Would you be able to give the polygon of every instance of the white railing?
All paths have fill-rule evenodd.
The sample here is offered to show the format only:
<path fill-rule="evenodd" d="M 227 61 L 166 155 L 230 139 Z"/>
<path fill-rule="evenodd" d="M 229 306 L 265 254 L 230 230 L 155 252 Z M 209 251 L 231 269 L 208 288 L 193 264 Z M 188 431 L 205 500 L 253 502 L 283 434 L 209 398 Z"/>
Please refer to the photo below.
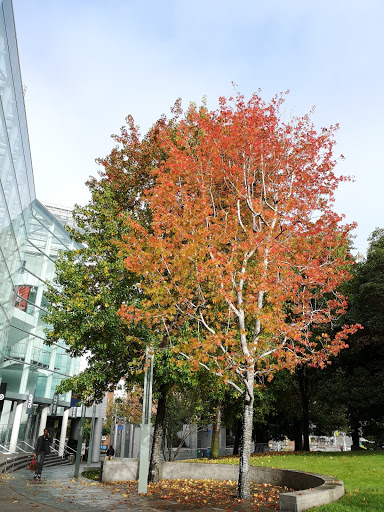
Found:
<path fill-rule="evenodd" d="M 28 453 L 33 453 L 34 451 L 34 447 L 26 442 L 27 441 L 20 441 L 19 439 L 18 443 L 22 443 L 25 445 L 23 446 L 31 449 L 26 451 Z"/>
<path fill-rule="evenodd" d="M 5 454 L 9 454 L 10 452 L 7 447 L 1 444 L 0 445 L 0 453 Z"/>
<path fill-rule="evenodd" d="M 71 448 L 66 444 L 64 442 L 64 446 L 63 453 L 62 457 L 65 457 L 69 455 L 73 455 L 76 456 L 77 451 Z M 58 455 L 59 453 L 60 444 L 59 440 L 55 439 L 54 438 L 52 445 L 52 450 L 54 450 Z"/>
<path fill-rule="evenodd" d="M 32 452 L 23 449 L 17 444 L 11 443 L 10 441 L 6 443 L 5 444 L 6 448 L 10 451 L 11 446 L 15 447 L 16 448 L 15 453 L 22 452 L 26 454 L 30 454 Z M 25 441 L 21 441 L 19 442 L 23 442 Z"/>
<path fill-rule="evenodd" d="M 7 472 L 12 471 L 13 473 L 16 457 L 7 457 L 5 464 L 5 466 L 4 471 Z M 10 464 L 12 464 L 12 466 L 10 469 Z"/>

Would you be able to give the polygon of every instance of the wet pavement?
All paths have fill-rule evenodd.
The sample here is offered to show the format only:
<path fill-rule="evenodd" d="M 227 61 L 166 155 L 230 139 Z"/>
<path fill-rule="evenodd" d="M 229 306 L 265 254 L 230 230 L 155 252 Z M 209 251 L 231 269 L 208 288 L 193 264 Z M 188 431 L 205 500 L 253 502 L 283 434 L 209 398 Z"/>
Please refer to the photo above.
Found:
<path fill-rule="evenodd" d="M 187 511 L 196 512 L 202 512 L 208 510 L 220 512 L 228 510 L 237 511 L 269 511 L 277 509 L 271 504 L 268 508 L 256 507 L 250 503 L 246 504 L 233 502 L 222 506 L 214 500 L 202 508 L 198 506 L 186 506 L 182 503 L 175 501 L 162 499 L 158 496 L 140 495 L 136 492 L 125 492 L 120 484 L 102 484 L 83 477 L 73 478 L 74 468 L 73 464 L 44 468 L 41 481 L 36 483 L 33 478 L 33 473 L 27 470 L 23 470 L 1 475 L 0 480 L 0 494 L 1 512 L 19 512 L 24 509 L 42 512 L 54 512 L 59 510 L 69 512 L 135 511 L 150 512 L 170 511 L 175 512 Z M 96 469 L 82 464 L 79 473 L 87 469 Z"/>
<path fill-rule="evenodd" d="M 106 486 L 83 477 L 73 478 L 74 466 L 57 466 L 44 468 L 41 481 L 36 483 L 33 478 L 33 473 L 27 470 L 22 470 L 2 476 L 0 486 L 1 512 L 8 512 L 8 508 L 4 508 L 5 503 L 2 490 L 6 485 L 12 493 L 7 501 L 10 506 L 18 506 L 9 510 L 21 510 L 23 505 L 28 505 L 28 509 L 35 508 L 40 512 L 59 510 L 70 512 L 128 511 L 133 510 L 147 512 L 154 512 L 167 509 L 160 505 L 158 509 L 153 500 L 145 496 L 134 496 L 124 497 L 119 493 L 114 492 L 113 486 Z M 87 467 L 82 465 L 80 469 L 80 475 Z"/>

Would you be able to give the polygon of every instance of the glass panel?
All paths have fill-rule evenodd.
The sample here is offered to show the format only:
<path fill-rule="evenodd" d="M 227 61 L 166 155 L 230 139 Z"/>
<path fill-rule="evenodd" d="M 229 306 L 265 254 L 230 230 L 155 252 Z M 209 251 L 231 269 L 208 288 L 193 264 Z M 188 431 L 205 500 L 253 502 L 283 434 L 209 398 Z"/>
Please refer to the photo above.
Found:
<path fill-rule="evenodd" d="M 71 360 L 64 348 L 44 346 L 44 330 L 46 326 L 41 320 L 46 304 L 44 293 L 46 280 L 54 279 L 55 264 L 59 251 L 73 245 L 66 231 L 57 219 L 35 199 L 34 185 L 22 86 L 11 2 L 0 2 L 0 278 L 0 364 L 1 376 L 10 392 L 23 394 L 27 389 L 36 388 L 36 396 L 51 398 L 58 383 L 70 373 Z M 78 372 L 79 361 L 75 361 L 74 366 Z"/>

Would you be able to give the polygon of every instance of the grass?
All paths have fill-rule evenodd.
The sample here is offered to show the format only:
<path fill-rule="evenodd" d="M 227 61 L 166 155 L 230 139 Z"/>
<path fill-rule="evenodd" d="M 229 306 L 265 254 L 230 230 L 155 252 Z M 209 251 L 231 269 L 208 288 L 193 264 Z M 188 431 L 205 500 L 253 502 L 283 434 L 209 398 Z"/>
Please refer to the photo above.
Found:
<path fill-rule="evenodd" d="M 343 481 L 346 495 L 337 502 L 311 509 L 312 512 L 384 512 L 384 451 L 360 451 L 362 452 L 304 453 L 268 453 L 252 456 L 251 465 L 291 469 L 333 476 Z M 206 463 L 238 464 L 238 457 L 227 457 L 216 460 L 200 459 L 197 462 Z M 82 473 L 83 477 L 93 480 L 99 480 L 100 471 L 95 470 L 87 470 Z"/>
<path fill-rule="evenodd" d="M 96 481 L 100 481 L 100 470 L 86 470 L 81 473 L 82 477 Z"/>
<path fill-rule="evenodd" d="M 360 451 L 359 452 L 305 453 L 298 454 L 292 453 L 263 454 L 252 456 L 251 465 L 290 469 L 322 474 L 336 477 L 344 482 L 345 496 L 338 501 L 329 505 L 312 508 L 311 512 L 384 512 L 384 451 Z M 238 458 L 231 457 L 229 458 L 221 458 L 217 461 L 201 460 L 202 462 L 238 464 Z"/>

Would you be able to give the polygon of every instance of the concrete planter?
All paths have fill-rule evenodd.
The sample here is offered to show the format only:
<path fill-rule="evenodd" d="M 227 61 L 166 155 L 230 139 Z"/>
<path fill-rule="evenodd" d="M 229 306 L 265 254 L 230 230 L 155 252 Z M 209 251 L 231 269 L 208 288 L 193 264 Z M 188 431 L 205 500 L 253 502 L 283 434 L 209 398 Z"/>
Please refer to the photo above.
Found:
<path fill-rule="evenodd" d="M 326 476 L 291 470 L 260 467 L 251 467 L 251 481 L 259 483 L 265 483 L 280 486 L 284 486 L 295 489 L 295 492 L 280 493 L 280 512 L 300 512 L 316 506 L 324 505 L 337 500 L 344 495 L 344 486 L 342 481 Z M 222 464 L 206 464 L 175 462 L 163 462 L 160 471 L 160 479 L 198 479 L 231 480 L 236 481 L 238 477 L 238 466 Z M 102 481 L 107 482 L 137 480 L 139 472 L 139 461 L 132 459 L 117 459 L 113 461 L 105 461 L 103 467 Z"/>

